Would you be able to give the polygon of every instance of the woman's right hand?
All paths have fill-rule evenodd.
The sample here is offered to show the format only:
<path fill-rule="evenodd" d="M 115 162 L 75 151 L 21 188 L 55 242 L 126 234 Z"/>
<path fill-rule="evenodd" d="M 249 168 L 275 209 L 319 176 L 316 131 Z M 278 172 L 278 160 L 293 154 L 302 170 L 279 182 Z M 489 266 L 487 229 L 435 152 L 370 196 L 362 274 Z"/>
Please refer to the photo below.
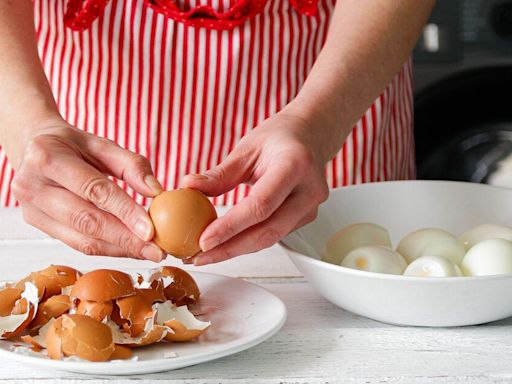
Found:
<path fill-rule="evenodd" d="M 164 256 L 162 250 L 150 241 L 155 233 L 152 222 L 147 212 L 110 179 L 108 175 L 124 180 L 137 192 L 151 198 L 163 190 L 154 176 L 149 161 L 144 157 L 122 148 L 113 142 L 79 130 L 62 121 L 37 129 L 28 139 L 17 144 L 17 148 L 4 148 L 16 158 L 16 173 L 12 183 L 12 191 L 22 207 L 25 221 L 83 253 L 91 255 L 123 256 L 160 262 Z"/>

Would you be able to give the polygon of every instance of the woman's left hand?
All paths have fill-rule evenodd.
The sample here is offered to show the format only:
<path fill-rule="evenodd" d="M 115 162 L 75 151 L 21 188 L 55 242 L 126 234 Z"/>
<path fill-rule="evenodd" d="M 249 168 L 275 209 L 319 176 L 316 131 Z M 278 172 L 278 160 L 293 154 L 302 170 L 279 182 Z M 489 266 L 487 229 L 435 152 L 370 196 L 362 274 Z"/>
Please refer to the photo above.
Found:
<path fill-rule="evenodd" d="M 324 165 L 329 159 L 328 148 L 332 146 L 315 127 L 296 115 L 281 112 L 268 119 L 245 136 L 223 162 L 218 166 L 199 175 L 186 175 L 182 181 L 182 186 L 197 189 L 209 196 L 216 196 L 224 193 L 243 183 L 252 185 L 249 195 L 206 228 L 200 239 L 201 253 L 185 262 L 201 265 L 223 261 L 240 255 L 254 252 L 271 246 L 291 232 L 316 218 L 318 205 L 327 199 L 328 189 L 324 174 Z"/>

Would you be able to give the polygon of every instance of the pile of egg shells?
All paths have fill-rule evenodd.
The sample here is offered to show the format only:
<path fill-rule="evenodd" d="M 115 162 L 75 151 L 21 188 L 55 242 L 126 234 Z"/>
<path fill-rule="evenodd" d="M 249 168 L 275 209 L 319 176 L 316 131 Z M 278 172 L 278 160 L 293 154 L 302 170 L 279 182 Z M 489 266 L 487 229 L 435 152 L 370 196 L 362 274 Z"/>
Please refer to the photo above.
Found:
<path fill-rule="evenodd" d="M 381 226 L 370 223 L 356 223 L 343 228 L 334 234 L 329 240 L 322 255 L 322 260 L 336 265 L 370 272 L 421 277 L 450 277 L 495 275 L 512 273 L 512 227 L 494 224 L 483 224 L 470 229 L 458 237 L 440 228 L 424 228 L 411 232 L 401 239 L 394 250 L 388 231 Z"/>

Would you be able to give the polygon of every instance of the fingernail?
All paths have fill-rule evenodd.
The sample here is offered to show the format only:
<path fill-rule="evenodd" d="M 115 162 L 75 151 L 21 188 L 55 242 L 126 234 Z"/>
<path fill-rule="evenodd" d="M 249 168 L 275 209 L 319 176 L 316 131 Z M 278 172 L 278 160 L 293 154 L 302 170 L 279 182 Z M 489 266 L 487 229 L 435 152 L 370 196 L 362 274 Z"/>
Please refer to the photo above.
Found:
<path fill-rule="evenodd" d="M 216 237 L 211 237 L 199 242 L 200 243 L 200 247 L 203 252 L 209 251 L 210 250 L 214 248 L 218 245 L 220 244 L 220 239 Z"/>
<path fill-rule="evenodd" d="M 151 233 L 152 227 L 150 223 L 145 220 L 140 220 L 138 221 L 137 221 L 134 227 L 134 231 L 141 239 L 145 240 L 149 240 Z"/>
<path fill-rule="evenodd" d="M 195 266 L 201 266 L 205 265 L 210 264 L 214 261 L 213 260 L 210 256 L 203 256 L 199 257 L 195 257 L 193 261 Z"/>
<path fill-rule="evenodd" d="M 208 177 L 202 174 L 190 174 L 188 175 L 187 176 L 187 177 L 192 178 L 198 180 L 204 180 L 208 179 Z"/>
<path fill-rule="evenodd" d="M 162 250 L 155 245 L 153 244 L 149 244 L 143 248 L 141 254 L 144 259 L 147 259 L 156 262 L 161 262 L 163 258 L 163 254 Z"/>
<path fill-rule="evenodd" d="M 156 195 L 160 194 L 163 190 L 163 188 L 156 178 L 152 175 L 147 175 L 146 177 L 145 175 L 144 181 L 148 187 L 152 190 L 155 195 Z"/>

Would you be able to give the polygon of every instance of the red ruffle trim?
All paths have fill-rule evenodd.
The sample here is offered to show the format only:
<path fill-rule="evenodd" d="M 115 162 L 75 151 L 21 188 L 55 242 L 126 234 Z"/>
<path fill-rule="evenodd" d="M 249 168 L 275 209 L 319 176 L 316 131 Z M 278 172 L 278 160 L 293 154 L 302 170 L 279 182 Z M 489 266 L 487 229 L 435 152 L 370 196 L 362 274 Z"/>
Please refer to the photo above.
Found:
<path fill-rule="evenodd" d="M 191 26 L 222 30 L 235 28 L 262 11 L 268 0 L 240 0 L 228 10 L 224 11 L 216 11 L 210 6 L 200 6 L 190 9 L 182 9 L 176 4 L 174 0 L 143 0 L 147 5 L 156 11 L 161 13 L 177 21 Z M 64 21 L 66 26 L 75 31 L 81 31 L 89 28 L 92 23 L 103 11 L 109 0 L 68 0 Z M 289 0 L 292 6 L 299 12 L 308 16 L 312 16 L 316 14 L 318 0 Z"/>

